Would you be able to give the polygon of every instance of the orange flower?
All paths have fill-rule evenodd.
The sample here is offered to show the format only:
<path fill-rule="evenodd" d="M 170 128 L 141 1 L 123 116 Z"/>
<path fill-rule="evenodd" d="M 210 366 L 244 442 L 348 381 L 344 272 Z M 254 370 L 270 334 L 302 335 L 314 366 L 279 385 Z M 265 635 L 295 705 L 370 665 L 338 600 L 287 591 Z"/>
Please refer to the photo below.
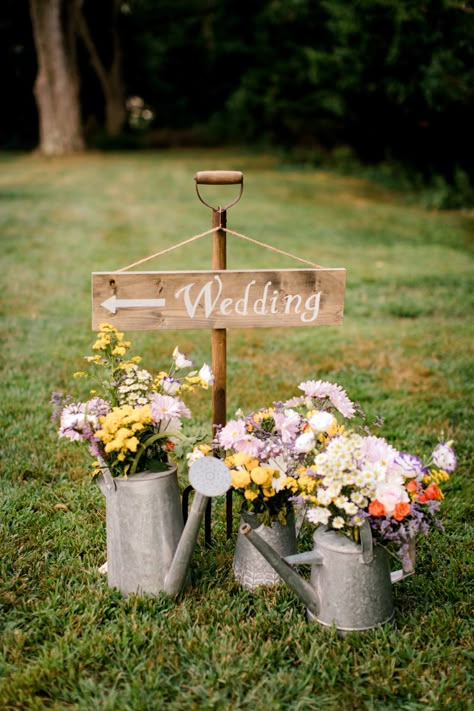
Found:
<path fill-rule="evenodd" d="M 370 503 L 368 508 L 369 512 L 372 516 L 384 516 L 385 514 L 385 509 L 382 503 L 377 500 L 374 501 Z"/>
<path fill-rule="evenodd" d="M 416 492 L 416 487 L 417 489 L 416 482 L 417 481 L 411 480 L 405 487 L 408 492 L 412 493 Z"/>
<path fill-rule="evenodd" d="M 401 521 L 406 516 L 410 513 L 410 505 L 406 502 L 401 502 L 397 504 L 396 503 L 393 516 L 397 521 Z"/>
<path fill-rule="evenodd" d="M 436 484 L 432 483 L 426 488 L 426 489 L 424 493 L 427 500 L 438 500 L 443 498 L 443 495 L 440 489 Z"/>

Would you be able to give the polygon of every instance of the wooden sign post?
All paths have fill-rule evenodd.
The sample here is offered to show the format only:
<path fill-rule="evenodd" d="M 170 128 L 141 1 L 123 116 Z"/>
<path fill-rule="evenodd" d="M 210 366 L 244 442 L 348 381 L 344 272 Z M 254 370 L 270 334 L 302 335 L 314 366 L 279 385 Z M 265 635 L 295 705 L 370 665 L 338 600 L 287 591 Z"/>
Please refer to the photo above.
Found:
<path fill-rule="evenodd" d="M 235 171 L 208 171 L 195 174 L 196 188 L 200 200 L 212 210 L 212 271 L 126 272 L 98 272 L 92 274 L 92 328 L 96 331 L 105 320 L 122 330 L 212 329 L 212 368 L 215 380 L 213 387 L 213 429 L 226 424 L 226 328 L 244 328 L 334 325 L 342 324 L 345 286 L 345 269 L 327 269 L 323 268 L 270 270 L 227 270 L 226 239 L 226 210 L 240 199 L 243 187 L 243 174 Z M 214 208 L 202 199 L 197 185 L 229 185 L 240 184 L 240 195 L 225 208 Z M 231 535 L 232 521 L 231 498 L 228 494 L 227 503 L 227 534 Z"/>

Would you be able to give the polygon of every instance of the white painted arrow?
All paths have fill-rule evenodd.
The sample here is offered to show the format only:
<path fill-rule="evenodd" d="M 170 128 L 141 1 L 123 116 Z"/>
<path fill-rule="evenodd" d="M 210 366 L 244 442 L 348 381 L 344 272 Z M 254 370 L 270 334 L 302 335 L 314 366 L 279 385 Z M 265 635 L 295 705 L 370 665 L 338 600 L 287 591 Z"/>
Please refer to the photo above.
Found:
<path fill-rule="evenodd" d="M 166 299 L 118 299 L 114 294 L 100 305 L 115 315 L 117 309 L 132 308 L 160 308 L 164 307 L 166 303 Z"/>

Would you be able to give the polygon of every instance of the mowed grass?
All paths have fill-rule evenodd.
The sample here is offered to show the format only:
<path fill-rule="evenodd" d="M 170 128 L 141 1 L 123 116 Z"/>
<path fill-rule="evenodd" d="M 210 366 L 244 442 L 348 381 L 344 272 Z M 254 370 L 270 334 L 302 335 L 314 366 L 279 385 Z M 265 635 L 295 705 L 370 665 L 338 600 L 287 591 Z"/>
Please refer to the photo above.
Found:
<path fill-rule="evenodd" d="M 274 157 L 233 151 L 193 151 L 88 156 L 48 161 L 25 154 L 0 156 L 1 321 L 0 600 L 0 709 L 288 709 L 297 710 L 472 709 L 472 665 L 473 253 L 474 221 L 471 213 L 433 212 L 404 203 L 402 196 L 356 179 L 281 167 Z M 340 327 L 242 330 L 228 331 L 228 415 L 292 396 L 303 379 L 327 379 L 341 384 L 371 417 L 385 417 L 381 433 L 399 448 L 427 456 L 439 439 L 454 439 L 460 467 L 445 488 L 444 531 L 419 540 L 416 574 L 395 586 L 396 626 L 344 637 L 305 621 L 303 605 L 285 585 L 250 593 L 239 588 L 232 576 L 233 539 L 226 540 L 223 500 L 214 502 L 212 549 L 200 537 L 193 560 L 193 587 L 178 601 L 129 597 L 109 589 L 97 569 L 105 560 L 105 514 L 103 497 L 88 476 L 89 458 L 85 450 L 59 440 L 50 419 L 50 393 L 80 386 L 72 377 L 92 345 L 90 272 L 118 269 L 211 228 L 211 213 L 197 199 L 193 178 L 196 170 L 239 169 L 245 174 L 243 199 L 229 211 L 227 227 L 319 265 L 347 268 L 344 324 Z M 165 367 L 175 345 L 198 361 L 210 361 L 210 333 L 205 330 L 127 333 L 149 369 Z M 285 268 L 305 265 L 234 237 L 228 237 L 228 268 Z M 210 237 L 138 267 L 155 270 L 210 269 Z M 197 423 L 210 429 L 210 398 L 202 394 L 193 403 Z M 233 187 L 203 189 L 209 200 L 219 206 L 232 198 Z M 304 528 L 300 547 L 308 547 L 311 533 Z"/>

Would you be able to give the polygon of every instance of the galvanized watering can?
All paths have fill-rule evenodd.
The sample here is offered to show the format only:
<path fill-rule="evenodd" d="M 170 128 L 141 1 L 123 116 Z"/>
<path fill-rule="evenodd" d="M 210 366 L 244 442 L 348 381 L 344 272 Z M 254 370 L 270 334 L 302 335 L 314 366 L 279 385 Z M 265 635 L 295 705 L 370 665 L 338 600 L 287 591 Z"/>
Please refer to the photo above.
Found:
<path fill-rule="evenodd" d="M 246 536 L 306 605 L 308 618 L 326 626 L 335 625 L 339 633 L 367 630 L 390 622 L 394 615 L 391 584 L 412 573 L 401 570 L 390 573 L 388 556 L 384 548 L 373 544 L 370 526 L 366 521 L 361 529 L 361 543 L 357 544 L 346 536 L 333 530 L 318 528 L 314 534 L 314 550 L 281 558 L 247 523 L 240 527 L 240 532 Z M 297 574 L 290 566 L 299 564 L 311 564 L 311 576 L 309 582 Z"/>
<path fill-rule="evenodd" d="M 176 467 L 160 472 L 147 472 L 135 475 L 127 479 L 113 478 L 106 467 L 98 480 L 99 486 L 106 499 L 107 559 L 108 586 L 118 589 L 126 595 L 132 593 L 146 593 L 154 595 L 164 592 L 173 597 L 177 596 L 186 585 L 191 558 L 196 543 L 201 522 L 210 496 L 223 495 L 230 486 L 230 476 L 228 468 L 220 461 L 211 457 L 203 457 L 192 464 L 189 471 L 189 480 L 195 491 L 192 504 L 184 527 Z"/>

